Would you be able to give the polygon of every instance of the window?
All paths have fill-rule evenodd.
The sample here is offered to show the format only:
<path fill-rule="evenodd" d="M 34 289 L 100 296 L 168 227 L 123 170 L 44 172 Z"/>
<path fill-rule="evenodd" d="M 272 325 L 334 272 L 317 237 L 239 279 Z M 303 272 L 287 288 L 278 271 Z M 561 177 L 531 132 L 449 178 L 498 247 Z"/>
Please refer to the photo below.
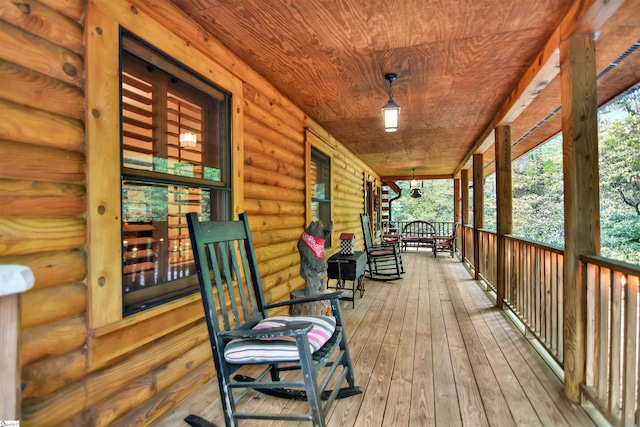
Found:
<path fill-rule="evenodd" d="M 121 58 L 122 145 L 121 168 L 123 274 L 123 311 L 127 315 L 196 291 L 198 286 L 185 216 L 187 212 L 197 212 L 203 220 L 228 220 L 231 212 L 231 180 L 230 95 L 216 87 L 127 35 L 123 35 Z"/>
<path fill-rule="evenodd" d="M 312 220 L 320 220 L 325 224 L 331 223 L 331 181 L 330 158 L 315 148 L 311 149 L 311 169 L 310 178 L 312 194 L 311 202 Z M 325 242 L 325 248 L 331 247 L 331 238 L 329 237 Z"/>

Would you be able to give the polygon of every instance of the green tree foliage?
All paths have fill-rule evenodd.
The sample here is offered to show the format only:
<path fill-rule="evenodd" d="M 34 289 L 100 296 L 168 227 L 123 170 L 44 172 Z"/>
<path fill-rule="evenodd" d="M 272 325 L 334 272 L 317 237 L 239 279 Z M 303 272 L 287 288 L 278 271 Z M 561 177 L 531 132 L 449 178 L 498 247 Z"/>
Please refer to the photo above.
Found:
<path fill-rule="evenodd" d="M 621 111 L 632 114 L 638 114 L 640 111 L 640 89 L 636 87 L 627 93 L 623 96 L 615 100 L 608 105 L 601 108 L 600 113 L 613 113 Z"/>
<path fill-rule="evenodd" d="M 640 264 L 640 182 L 640 115 L 637 110 L 633 111 L 629 106 L 637 106 L 637 99 L 634 98 L 622 108 L 628 113 L 622 120 L 601 122 L 599 145 L 600 166 L 601 228 L 601 239 L 602 255 L 612 258 Z"/>
<path fill-rule="evenodd" d="M 512 167 L 513 207 L 513 231 L 515 235 L 554 246 L 564 246 L 563 170 L 562 165 L 562 142 L 560 136 L 556 136 L 544 144 L 515 160 Z"/>
<path fill-rule="evenodd" d="M 601 112 L 619 114 L 603 114 L 599 122 L 599 152 L 601 220 L 601 252 L 603 256 L 640 265 L 640 116 L 637 109 L 640 99 L 636 90 L 626 99 L 621 99 Z M 546 143 L 513 161 L 513 219 L 514 235 L 561 248 L 564 244 L 564 223 L 562 147 L 561 135 L 557 135 Z M 495 205 L 495 195 L 486 195 L 486 203 Z M 485 224 L 487 215 L 492 210 L 485 207 Z M 613 115 L 616 120 L 605 118 Z"/>
<path fill-rule="evenodd" d="M 400 198 L 392 202 L 392 221 L 408 221 L 419 220 L 442 221 L 453 221 L 453 180 L 430 180 L 428 181 L 419 182 L 418 186 L 422 188 L 422 192 L 423 196 L 419 198 L 411 198 L 410 195 L 409 181 L 402 181 L 396 182 L 402 190 L 402 194 Z"/>
<path fill-rule="evenodd" d="M 494 173 L 485 178 L 484 183 L 484 229 L 496 232 L 497 228 L 496 189 L 496 175 Z"/>

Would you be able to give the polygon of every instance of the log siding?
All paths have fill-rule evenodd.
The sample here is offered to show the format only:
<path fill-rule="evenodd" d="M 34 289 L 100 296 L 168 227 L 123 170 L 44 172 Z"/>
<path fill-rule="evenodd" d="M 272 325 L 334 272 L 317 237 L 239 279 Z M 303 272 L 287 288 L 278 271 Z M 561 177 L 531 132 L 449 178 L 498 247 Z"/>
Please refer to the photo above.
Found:
<path fill-rule="evenodd" d="M 332 164 L 334 239 L 327 256 L 339 250 L 339 233 L 346 232 L 361 234 L 358 215 L 364 211 L 366 176 L 380 181 L 374 172 L 256 73 L 197 26 L 186 15 L 169 4 L 152 1 L 64 0 L 30 1 L 30 9 L 11 1 L 0 5 L 0 110 L 7 112 L 0 124 L 0 263 L 16 263 L 30 266 L 37 280 L 33 289 L 22 295 L 22 425 L 145 425 L 160 417 L 214 375 L 199 298 L 196 294 L 125 319 L 121 317 L 120 268 L 119 227 L 119 151 L 118 46 L 115 42 L 121 25 L 202 75 L 233 93 L 234 214 L 246 210 L 250 218 L 267 297 L 271 302 L 288 298 L 291 291 L 305 285 L 299 274 L 298 238 L 307 224 L 306 152 L 309 129 L 329 148 Z"/>

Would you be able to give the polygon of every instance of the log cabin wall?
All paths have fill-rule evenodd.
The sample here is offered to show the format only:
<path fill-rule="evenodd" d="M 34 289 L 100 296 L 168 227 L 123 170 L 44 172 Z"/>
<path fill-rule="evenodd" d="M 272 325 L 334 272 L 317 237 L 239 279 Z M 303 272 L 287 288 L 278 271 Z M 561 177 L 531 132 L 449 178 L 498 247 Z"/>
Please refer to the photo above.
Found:
<path fill-rule="evenodd" d="M 339 250 L 339 237 L 341 233 L 354 233 L 356 237 L 356 250 L 364 250 L 364 242 L 359 215 L 365 211 L 365 186 L 369 184 L 368 178 L 370 174 L 365 165 L 358 160 L 353 154 L 339 145 L 333 158 L 334 171 L 332 175 L 334 192 L 334 239 L 333 250 Z M 373 183 L 373 191 L 377 194 L 381 182 L 377 178 Z M 377 230 L 377 222 L 376 215 L 371 215 L 372 226 Z"/>
<path fill-rule="evenodd" d="M 105 45 L 102 51 L 84 52 L 90 38 L 111 36 L 118 25 L 142 32 L 148 41 L 171 54 L 183 50 L 191 68 L 217 63 L 216 80 L 233 86 L 237 147 L 234 173 L 240 182 L 234 186 L 236 211 L 248 212 L 267 296 L 272 301 L 288 298 L 289 292 L 304 285 L 300 275 L 296 243 L 307 222 L 305 162 L 311 145 L 319 144 L 332 158 L 334 239 L 328 255 L 338 250 L 340 232 L 361 233 L 358 215 L 364 211 L 366 177 L 376 174 L 248 67 L 171 6 L 155 1 L 85 0 L 42 0 L 26 2 L 7 1 L 0 5 L 0 131 L 0 262 L 28 265 L 35 272 L 35 288 L 21 296 L 22 316 L 22 425 L 145 425 L 157 418 L 205 382 L 215 376 L 198 296 L 192 296 L 123 319 L 113 315 L 118 299 L 104 293 L 104 278 L 121 267 L 121 250 L 99 241 L 114 225 L 103 226 L 92 211 L 97 191 L 87 191 L 90 185 L 107 188 L 114 176 L 119 180 L 118 166 L 96 168 L 87 161 L 87 152 L 106 140 L 119 146 L 118 138 L 105 138 L 120 129 L 112 123 L 100 124 L 120 111 L 108 111 L 118 84 L 109 77 L 117 60 L 117 46 Z M 97 262 L 103 263 L 107 272 L 96 272 Z M 87 62 L 87 58 L 100 63 L 101 70 Z M 106 97 L 100 105 L 91 104 L 102 95 Z M 204 65 L 193 62 L 201 54 Z M 317 137 L 311 142 L 308 133 Z"/>

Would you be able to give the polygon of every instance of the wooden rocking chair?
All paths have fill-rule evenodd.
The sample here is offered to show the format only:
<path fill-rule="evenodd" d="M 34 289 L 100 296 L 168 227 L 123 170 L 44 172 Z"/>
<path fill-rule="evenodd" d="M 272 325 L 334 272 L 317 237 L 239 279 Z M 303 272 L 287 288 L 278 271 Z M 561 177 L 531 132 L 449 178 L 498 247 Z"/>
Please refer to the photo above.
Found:
<path fill-rule="evenodd" d="M 368 215 L 360 214 L 362 228 L 364 240 L 365 249 L 367 256 L 367 277 L 372 280 L 376 280 L 380 281 L 400 279 L 404 272 L 402 259 L 399 244 L 387 245 L 375 245 L 372 238 L 370 221 Z"/>
<path fill-rule="evenodd" d="M 342 291 L 266 305 L 246 214 L 240 214 L 239 221 L 199 222 L 196 213 L 189 213 L 187 218 L 195 261 L 226 425 L 234 427 L 239 419 L 311 421 L 314 426 L 325 426 L 325 418 L 335 399 L 362 393 L 361 389 L 355 386 L 352 366 L 342 320 L 339 301 Z M 300 414 L 237 412 L 236 405 L 253 389 L 271 395 L 309 401 L 309 412 Z M 267 316 L 268 309 L 330 298 L 333 316 Z M 263 365 L 261 372 L 255 379 L 244 375 L 230 376 L 245 365 Z M 280 372 L 301 370 L 301 378 L 287 378 L 286 382 L 280 380 Z"/>

